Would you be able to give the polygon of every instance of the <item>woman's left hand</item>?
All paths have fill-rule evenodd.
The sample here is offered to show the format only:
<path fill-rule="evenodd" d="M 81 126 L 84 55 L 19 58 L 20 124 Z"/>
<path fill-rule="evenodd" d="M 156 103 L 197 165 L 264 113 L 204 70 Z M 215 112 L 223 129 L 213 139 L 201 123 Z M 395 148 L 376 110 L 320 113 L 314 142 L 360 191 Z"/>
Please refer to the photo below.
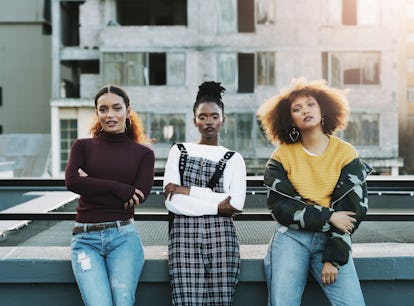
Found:
<path fill-rule="evenodd" d="M 79 168 L 78 169 L 78 173 L 80 177 L 87 177 L 88 175 L 83 169 Z"/>
<path fill-rule="evenodd" d="M 325 262 L 322 269 L 322 274 L 321 279 L 323 286 L 325 286 L 330 285 L 336 282 L 338 275 L 338 268 L 331 263 L 329 262 Z"/>
<path fill-rule="evenodd" d="M 164 198 L 168 200 L 171 200 L 174 194 L 178 194 L 189 195 L 190 193 L 190 188 L 172 183 L 169 183 L 165 186 L 164 191 Z"/>
<path fill-rule="evenodd" d="M 144 199 L 144 195 L 140 190 L 135 188 L 134 193 L 130 200 L 129 201 L 124 203 L 124 208 L 126 209 L 134 207 L 135 204 L 137 207 L 140 203 L 140 199 Z"/>

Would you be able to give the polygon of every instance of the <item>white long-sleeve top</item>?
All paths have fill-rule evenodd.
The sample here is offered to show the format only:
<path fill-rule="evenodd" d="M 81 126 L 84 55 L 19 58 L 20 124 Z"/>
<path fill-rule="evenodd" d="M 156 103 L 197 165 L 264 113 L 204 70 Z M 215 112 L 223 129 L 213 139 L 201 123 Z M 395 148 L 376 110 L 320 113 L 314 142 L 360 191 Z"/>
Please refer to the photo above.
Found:
<path fill-rule="evenodd" d="M 210 188 L 204 187 L 190 186 L 190 195 L 174 194 L 171 200 L 165 200 L 165 205 L 168 210 L 176 214 L 190 216 L 217 215 L 218 211 L 218 204 L 228 196 L 231 197 L 230 202 L 233 207 L 241 211 L 243 208 L 246 195 L 246 169 L 244 160 L 237 151 L 228 161 L 223 173 L 223 185 L 224 193 L 213 192 Z M 222 146 L 215 146 L 190 143 L 183 143 L 189 156 L 204 158 L 213 161 L 218 162 L 224 155 L 229 150 Z M 176 145 L 171 147 L 165 169 L 163 185 L 164 188 L 169 183 L 181 184 L 180 179 L 179 167 L 180 151 Z"/>

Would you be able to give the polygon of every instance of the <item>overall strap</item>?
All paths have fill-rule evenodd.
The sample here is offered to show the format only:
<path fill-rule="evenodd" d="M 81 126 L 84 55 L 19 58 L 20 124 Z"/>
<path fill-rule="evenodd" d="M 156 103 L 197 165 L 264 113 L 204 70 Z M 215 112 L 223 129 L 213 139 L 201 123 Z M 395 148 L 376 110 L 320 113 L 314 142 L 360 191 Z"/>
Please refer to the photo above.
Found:
<path fill-rule="evenodd" d="M 227 151 L 224 156 L 220 160 L 216 166 L 215 172 L 214 173 L 207 185 L 206 187 L 213 189 L 217 184 L 219 180 L 223 173 L 226 166 L 227 162 L 235 153 L 234 151 Z"/>
<path fill-rule="evenodd" d="M 176 144 L 180 151 L 181 152 L 179 161 L 179 165 L 180 181 L 181 185 L 184 186 L 184 172 L 186 164 L 188 153 L 185 147 L 182 143 L 178 143 Z"/>

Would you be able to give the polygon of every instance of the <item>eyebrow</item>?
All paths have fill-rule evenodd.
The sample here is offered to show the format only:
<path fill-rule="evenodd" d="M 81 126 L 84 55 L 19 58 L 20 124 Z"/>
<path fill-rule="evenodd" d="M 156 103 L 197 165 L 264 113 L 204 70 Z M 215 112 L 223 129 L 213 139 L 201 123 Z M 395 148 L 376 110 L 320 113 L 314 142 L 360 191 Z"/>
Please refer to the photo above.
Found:
<path fill-rule="evenodd" d="M 306 98 L 305 103 L 309 102 L 310 101 L 314 101 L 311 99 L 315 99 L 312 97 L 307 97 L 307 100 Z M 302 104 L 298 103 L 293 104 L 292 102 L 291 107 L 298 106 L 302 106 L 300 105 Z"/>
<path fill-rule="evenodd" d="M 198 116 L 205 115 L 203 116 L 214 115 L 221 115 L 217 112 L 212 112 L 214 113 L 199 113 Z"/>

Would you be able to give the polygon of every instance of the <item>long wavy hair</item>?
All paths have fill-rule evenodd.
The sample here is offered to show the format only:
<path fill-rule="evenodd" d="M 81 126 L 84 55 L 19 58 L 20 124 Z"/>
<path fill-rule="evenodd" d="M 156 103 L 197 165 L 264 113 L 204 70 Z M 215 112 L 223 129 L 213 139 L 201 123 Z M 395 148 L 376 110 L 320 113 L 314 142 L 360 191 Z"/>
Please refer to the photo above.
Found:
<path fill-rule="evenodd" d="M 348 123 L 349 111 L 349 104 L 344 91 L 327 86 L 326 80 L 317 80 L 308 82 L 303 78 L 293 80 L 290 88 L 286 90 L 282 90 L 280 94 L 269 99 L 260 106 L 257 112 L 257 118 L 263 129 L 268 140 L 273 143 L 292 143 L 289 134 L 294 126 L 291 116 L 291 104 L 297 97 L 313 97 L 318 103 L 321 109 L 321 113 L 324 122 L 322 126 L 323 132 L 327 135 L 332 135 L 335 131 L 345 129 Z"/>
<path fill-rule="evenodd" d="M 138 143 L 145 144 L 149 144 L 150 140 L 145 133 L 144 126 L 140 117 L 135 111 L 131 110 L 129 114 L 129 119 L 127 118 L 125 123 L 126 129 L 125 134 L 131 139 Z M 94 98 L 95 108 L 97 107 L 97 102 L 100 97 L 105 94 L 110 93 L 120 96 L 123 100 L 127 109 L 130 105 L 130 101 L 128 96 L 125 90 L 118 86 L 114 85 L 107 85 L 98 90 Z M 103 130 L 97 116 L 90 130 L 91 135 L 96 138 Z"/>

